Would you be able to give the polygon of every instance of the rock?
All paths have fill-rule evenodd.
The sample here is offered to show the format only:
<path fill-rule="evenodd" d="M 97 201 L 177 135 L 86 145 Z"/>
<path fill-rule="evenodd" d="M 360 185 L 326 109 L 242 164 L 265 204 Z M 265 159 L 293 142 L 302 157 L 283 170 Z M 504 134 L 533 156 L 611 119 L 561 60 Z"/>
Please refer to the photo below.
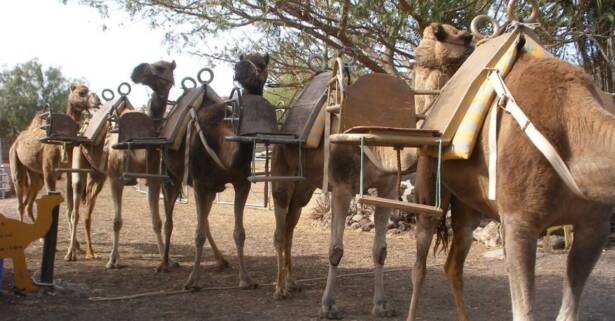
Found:
<path fill-rule="evenodd" d="M 500 233 L 500 224 L 494 221 L 488 224 L 483 228 L 477 228 L 473 233 L 474 239 L 484 244 L 488 248 L 495 248 L 502 245 L 502 239 Z"/>
<path fill-rule="evenodd" d="M 488 251 L 484 253 L 483 252 L 483 257 L 487 259 L 502 260 L 505 258 L 503 249 L 496 249 L 494 250 Z"/>
<path fill-rule="evenodd" d="M 366 232 L 370 231 L 374 226 L 374 223 L 369 220 L 370 219 L 364 218 L 358 223 L 361 225 L 361 229 Z"/>
<path fill-rule="evenodd" d="M 351 224 L 350 227 L 355 230 L 360 229 L 361 229 L 361 224 L 357 223 L 359 222 L 355 222 Z"/>
<path fill-rule="evenodd" d="M 365 217 L 361 214 L 356 214 L 352 216 L 351 221 L 355 222 L 359 222 Z"/>
<path fill-rule="evenodd" d="M 407 228 L 405 223 L 403 222 L 399 222 L 398 227 L 397 229 L 402 232 L 406 230 Z"/>

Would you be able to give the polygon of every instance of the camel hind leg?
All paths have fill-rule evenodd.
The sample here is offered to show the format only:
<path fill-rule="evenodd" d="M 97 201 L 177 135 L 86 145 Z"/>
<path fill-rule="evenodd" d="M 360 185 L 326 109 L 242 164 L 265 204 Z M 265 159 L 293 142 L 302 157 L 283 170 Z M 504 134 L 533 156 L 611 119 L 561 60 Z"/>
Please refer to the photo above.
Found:
<path fill-rule="evenodd" d="M 591 217 L 586 217 L 583 222 L 574 225 L 574 240 L 569 254 L 567 260 L 567 267 L 563 290 L 563 297 L 561 307 L 556 321 L 575 321 L 578 319 L 579 303 L 586 282 L 595 264 L 599 258 L 608 239 L 609 232 L 609 210 L 607 209 L 602 216 L 596 213 Z"/>
<path fill-rule="evenodd" d="M 11 177 L 16 194 L 18 202 L 18 212 L 20 217 L 20 221 L 23 222 L 25 211 L 28 192 L 28 177 L 25 166 L 20 162 L 16 151 L 15 146 L 11 146 L 9 153 L 9 157 Z"/>
<path fill-rule="evenodd" d="M 165 221 L 164 228 L 164 251 L 161 262 L 156 272 L 169 272 L 172 267 L 179 267 L 179 264 L 175 262 L 171 262 L 169 258 L 171 238 L 173 229 L 173 212 L 176 201 L 181 191 L 182 184 L 177 180 L 172 183 L 165 183 L 162 185 L 164 198 Z"/>
<path fill-rule="evenodd" d="M 464 263 L 473 242 L 473 232 L 480 222 L 481 214 L 466 206 L 456 199 L 451 199 L 453 238 L 444 268 L 446 274 L 451 288 L 456 306 L 459 321 L 469 321 L 463 297 L 463 271 Z"/>
<path fill-rule="evenodd" d="M 195 196 L 197 211 L 197 226 L 195 234 L 195 254 L 193 268 L 191 273 L 187 281 L 183 287 L 187 289 L 197 289 L 199 288 L 198 284 L 200 276 L 200 264 L 202 259 L 203 247 L 207 237 L 207 231 L 209 231 L 209 225 L 207 216 L 208 216 L 216 194 L 206 189 L 196 181 L 194 183 Z"/>
<path fill-rule="evenodd" d="M 84 219 L 84 223 L 86 242 L 86 259 L 96 259 L 97 257 L 93 249 L 91 237 L 91 229 L 93 208 L 94 208 L 96 201 L 98 195 L 101 191 L 106 179 L 106 175 L 95 172 L 91 173 L 85 190 L 83 196 L 83 201 L 86 207 Z"/>
<path fill-rule="evenodd" d="M 41 190 L 44 184 L 42 176 L 40 174 L 28 171 L 28 173 L 30 184 L 29 188 L 27 190 L 27 195 L 25 203 L 26 205 L 26 211 L 32 222 L 35 222 L 34 211 L 33 213 L 34 207 L 34 203 L 39 191 Z"/>
<path fill-rule="evenodd" d="M 120 257 L 119 252 L 119 238 L 121 229 L 123 224 L 121 211 L 122 203 L 123 186 L 117 177 L 110 180 L 111 186 L 111 192 L 114 206 L 114 210 L 115 214 L 113 224 L 113 231 L 112 250 L 110 254 L 109 260 L 105 267 L 109 269 L 120 267 L 119 261 Z"/>
<path fill-rule="evenodd" d="M 240 268 L 239 266 L 239 287 L 243 289 L 253 289 L 259 286 L 252 281 L 247 271 L 244 256 L 245 232 L 243 221 L 245 205 L 250 191 L 250 183 L 246 180 L 240 183 L 234 184 L 235 194 L 234 205 L 235 223 L 233 235 L 236 246 Z"/>
<path fill-rule="evenodd" d="M 379 317 L 392 317 L 396 315 L 396 312 L 389 306 L 384 289 L 384 276 L 383 269 L 387 254 L 386 234 L 388 221 L 392 210 L 387 208 L 377 207 L 374 215 L 375 225 L 375 234 L 373 244 L 372 254 L 374 267 L 374 290 L 372 315 Z M 382 193 L 383 197 L 391 199 L 394 198 L 395 193 L 395 189 L 388 192 L 379 189 L 379 193 Z M 386 187 L 394 187 L 396 184 L 391 184 Z"/>

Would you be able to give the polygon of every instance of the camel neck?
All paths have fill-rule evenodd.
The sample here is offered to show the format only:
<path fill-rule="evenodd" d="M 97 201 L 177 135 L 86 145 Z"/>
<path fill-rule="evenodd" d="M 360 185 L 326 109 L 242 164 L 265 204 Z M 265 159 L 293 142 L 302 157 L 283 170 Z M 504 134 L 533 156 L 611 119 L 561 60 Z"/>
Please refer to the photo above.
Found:
<path fill-rule="evenodd" d="M 252 95 L 263 96 L 263 88 L 257 89 L 252 89 L 244 88 L 244 94 L 248 95 Z"/>
<path fill-rule="evenodd" d="M 149 116 L 154 120 L 155 128 L 159 128 L 162 123 L 162 119 L 163 119 L 167 104 L 168 101 L 169 91 L 163 92 L 154 92 L 150 100 L 149 112 Z"/>
<path fill-rule="evenodd" d="M 66 114 L 68 114 L 75 122 L 80 123 L 82 115 L 81 115 L 82 113 L 77 111 L 76 108 L 74 108 L 68 104 L 67 105 Z"/>

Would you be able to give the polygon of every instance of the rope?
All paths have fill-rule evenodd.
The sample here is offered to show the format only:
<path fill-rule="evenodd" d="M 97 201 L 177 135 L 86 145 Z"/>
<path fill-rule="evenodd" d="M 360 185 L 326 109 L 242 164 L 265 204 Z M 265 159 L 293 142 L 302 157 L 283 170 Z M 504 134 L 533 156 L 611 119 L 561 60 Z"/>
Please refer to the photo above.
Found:
<path fill-rule="evenodd" d="M 359 194 L 363 196 L 364 186 L 364 142 L 364 138 L 365 137 L 361 136 L 360 143 L 361 152 L 360 161 L 360 189 Z"/>
<path fill-rule="evenodd" d="M 396 182 L 397 192 L 397 198 L 400 199 L 401 199 L 401 187 L 400 189 L 401 181 L 401 155 L 400 157 L 401 148 L 396 148 L 397 166 L 397 178 Z"/>
<path fill-rule="evenodd" d="M 131 295 L 108 297 L 91 297 L 87 299 L 93 302 L 114 301 L 127 300 L 146 297 L 161 296 L 169 296 L 202 291 L 233 290 L 240 289 L 238 286 L 232 286 L 222 287 L 217 287 L 201 288 L 197 290 L 191 290 L 185 289 L 168 291 L 164 290 L 140 293 Z M 373 275 L 373 271 L 368 272 L 358 272 L 338 275 L 336 278 L 345 278 L 358 276 Z M 317 277 L 313 278 L 308 278 L 296 280 L 297 283 L 305 283 L 317 281 L 326 281 L 328 277 Z M 384 273 L 390 273 L 411 271 L 411 268 L 398 268 L 396 269 L 389 269 L 382 272 Z M 262 287 L 276 286 L 275 282 L 262 284 Z M 427 266 L 427 268 L 434 268 L 443 264 L 438 263 Z"/>
<path fill-rule="evenodd" d="M 442 151 L 442 141 L 440 138 L 438 141 L 438 155 L 436 172 L 435 201 L 435 207 L 441 208 L 441 173 Z"/>

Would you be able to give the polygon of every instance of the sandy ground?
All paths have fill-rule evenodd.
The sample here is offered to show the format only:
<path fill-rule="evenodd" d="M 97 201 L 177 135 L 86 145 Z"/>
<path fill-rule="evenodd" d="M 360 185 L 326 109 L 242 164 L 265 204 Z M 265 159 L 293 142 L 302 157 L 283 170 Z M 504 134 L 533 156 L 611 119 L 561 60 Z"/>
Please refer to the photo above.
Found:
<path fill-rule="evenodd" d="M 52 296 L 38 294 L 21 297 L 6 293 L 0 295 L 0 320 L 223 320 L 228 321 L 251 320 L 317 320 L 324 281 L 318 280 L 302 283 L 303 290 L 284 301 L 275 301 L 272 297 L 276 266 L 272 236 L 274 228 L 274 212 L 264 209 L 248 209 L 245 214 L 247 263 L 252 277 L 263 286 L 255 290 L 205 290 L 195 293 L 108 302 L 91 302 L 88 297 L 127 295 L 152 291 L 181 289 L 192 267 L 194 231 L 196 218 L 192 194 L 188 204 L 178 204 L 175 213 L 175 228 L 172 241 L 172 258 L 180 263 L 180 267 L 169 273 L 154 273 L 158 262 L 157 249 L 144 195 L 129 187 L 124 194 L 124 226 L 121 233 L 121 261 L 125 268 L 108 270 L 104 267 L 110 250 L 113 213 L 108 187 L 104 187 L 94 214 L 93 233 L 94 246 L 100 258 L 96 260 L 85 260 L 82 254 L 77 262 L 65 262 L 63 258 L 68 245 L 68 233 L 66 221 L 62 210 L 55 270 L 56 282 L 66 289 Z M 486 250 L 479 244 L 475 244 L 470 253 L 465 270 L 465 294 L 472 319 L 482 321 L 511 320 L 509 291 L 504 262 L 496 259 L 486 259 L 482 255 Z M 392 305 L 400 315 L 388 320 L 405 320 L 409 302 L 411 288 L 409 267 L 414 263 L 415 243 L 412 233 L 387 236 L 389 248 L 386 268 L 396 270 L 385 275 L 386 289 Z M 212 232 L 219 246 L 231 264 L 231 269 L 218 271 L 210 251 L 206 246 L 201 287 L 230 287 L 238 285 L 237 260 L 232 236 L 233 222 L 232 206 L 215 204 L 210 217 Z M 304 214 L 296 230 L 294 243 L 295 275 L 300 279 L 326 277 L 329 232 Z M 604 252 L 587 285 L 582 304 L 581 321 L 615 321 L 615 250 Z M 566 256 L 561 254 L 540 255 L 537 263 L 536 320 L 554 320 L 559 307 Z M 419 320 L 455 320 L 455 309 L 448 285 L 442 271 L 443 255 L 430 256 L 428 277 L 419 310 Z M 370 315 L 373 289 L 372 276 L 367 275 L 339 279 L 338 304 L 346 320 L 374 320 Z M 370 272 L 372 268 L 371 249 L 374 234 L 347 230 L 345 236 L 345 254 L 341 266 L 341 273 Z M 33 274 L 40 265 L 42 243 L 36 242 L 27 250 L 29 268 Z M 0 200 L 0 212 L 14 215 L 15 199 Z M 4 290 L 12 285 L 12 266 L 5 262 Z M 262 203 L 262 193 L 254 193 L 251 203 Z M 222 199 L 232 200 L 232 190 L 224 193 Z M 79 227 L 79 239 L 84 240 L 82 223 Z"/>

